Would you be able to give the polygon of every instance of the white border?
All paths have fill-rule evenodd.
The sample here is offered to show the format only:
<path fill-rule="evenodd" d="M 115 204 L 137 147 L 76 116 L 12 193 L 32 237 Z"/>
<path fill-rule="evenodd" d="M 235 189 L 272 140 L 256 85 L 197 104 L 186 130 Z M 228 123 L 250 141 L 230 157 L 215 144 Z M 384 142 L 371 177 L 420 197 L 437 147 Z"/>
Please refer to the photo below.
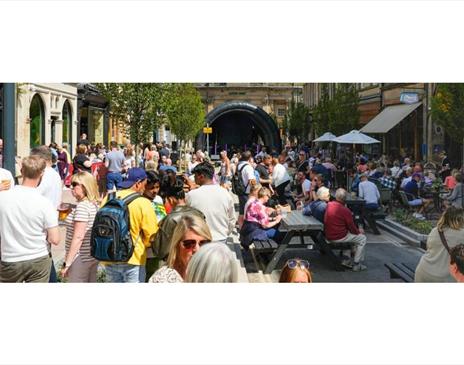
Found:
<path fill-rule="evenodd" d="M 327 82 L 464 81 L 461 49 L 463 3 L 451 1 L 356 1 L 294 1 L 204 2 L 90 1 L 79 3 L 72 1 L 1 1 L 1 37 L 0 78 L 2 82 L 188 81 L 195 82 Z M 360 284 L 315 284 L 310 286 L 250 285 L 189 285 L 168 286 L 98 285 L 0 285 L 0 363 L 25 364 L 147 364 L 152 363 L 189 364 L 304 364 L 457 364 L 461 361 L 463 287 L 454 285 Z"/>

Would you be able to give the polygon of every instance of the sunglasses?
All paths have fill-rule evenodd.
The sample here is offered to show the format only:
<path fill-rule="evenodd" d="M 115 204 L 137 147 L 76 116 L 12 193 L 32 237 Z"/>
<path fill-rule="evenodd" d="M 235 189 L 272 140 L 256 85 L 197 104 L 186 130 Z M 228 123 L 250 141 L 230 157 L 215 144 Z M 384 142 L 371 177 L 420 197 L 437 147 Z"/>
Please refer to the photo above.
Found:
<path fill-rule="evenodd" d="M 291 269 L 296 269 L 294 268 L 300 267 L 301 269 L 305 269 L 309 270 L 310 265 L 308 261 L 307 260 L 295 259 L 291 259 L 287 261 L 286 266 L 287 266 Z"/>
<path fill-rule="evenodd" d="M 183 240 L 182 243 L 184 248 L 189 250 L 194 248 L 197 244 L 201 247 L 203 245 L 212 242 L 209 240 L 203 240 L 199 241 L 191 239 L 189 240 Z"/>
<path fill-rule="evenodd" d="M 80 186 L 80 184 L 76 182 L 72 182 L 71 185 L 74 189 L 76 186 Z"/>

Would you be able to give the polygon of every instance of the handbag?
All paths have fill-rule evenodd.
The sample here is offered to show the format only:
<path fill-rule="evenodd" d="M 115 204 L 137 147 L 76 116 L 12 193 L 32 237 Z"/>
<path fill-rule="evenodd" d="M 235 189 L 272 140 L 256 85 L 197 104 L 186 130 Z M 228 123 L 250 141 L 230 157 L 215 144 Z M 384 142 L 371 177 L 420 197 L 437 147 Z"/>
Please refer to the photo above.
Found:
<path fill-rule="evenodd" d="M 443 232 L 443 231 L 438 230 L 441 241 L 443 245 L 449 254 L 450 254 L 450 250 L 451 251 L 449 247 L 445 236 Z"/>

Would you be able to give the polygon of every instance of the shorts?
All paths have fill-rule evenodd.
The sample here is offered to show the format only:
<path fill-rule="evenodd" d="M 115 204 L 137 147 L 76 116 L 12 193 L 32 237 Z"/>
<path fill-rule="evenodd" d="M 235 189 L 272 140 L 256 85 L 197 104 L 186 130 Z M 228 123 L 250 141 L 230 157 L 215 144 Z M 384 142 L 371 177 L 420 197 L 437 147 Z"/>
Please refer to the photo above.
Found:
<path fill-rule="evenodd" d="M 242 195 L 238 196 L 239 200 L 239 215 L 243 215 L 244 214 L 244 210 L 246 203 L 248 199 L 248 194 L 244 195 Z"/>
<path fill-rule="evenodd" d="M 422 199 L 416 199 L 408 202 L 409 205 L 414 207 L 421 206 L 423 203 Z"/>

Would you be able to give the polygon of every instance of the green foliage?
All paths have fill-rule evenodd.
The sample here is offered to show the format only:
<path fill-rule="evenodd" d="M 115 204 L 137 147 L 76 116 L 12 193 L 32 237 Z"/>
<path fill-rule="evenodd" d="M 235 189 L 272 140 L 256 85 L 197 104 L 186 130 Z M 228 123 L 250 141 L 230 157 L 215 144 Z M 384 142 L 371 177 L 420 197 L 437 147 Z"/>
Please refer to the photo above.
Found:
<path fill-rule="evenodd" d="M 433 228 L 432 222 L 425 221 L 419 220 L 409 215 L 408 212 L 403 209 L 396 209 L 392 215 L 395 221 L 421 234 L 429 234 Z"/>
<path fill-rule="evenodd" d="M 310 113 L 308 108 L 302 103 L 295 103 L 293 99 L 288 110 L 284 117 L 283 123 L 283 127 L 286 133 L 291 140 L 297 140 L 299 143 L 303 140 L 307 140 L 309 134 L 310 128 L 310 124 L 309 119 Z"/>
<path fill-rule="evenodd" d="M 169 89 L 170 99 L 166 106 L 166 114 L 172 132 L 177 136 L 180 141 L 187 141 L 193 139 L 201 130 L 204 124 L 205 113 L 200 94 L 192 84 L 184 84 L 171 84 Z"/>
<path fill-rule="evenodd" d="M 433 121 L 442 126 L 451 138 L 460 143 L 461 143 L 464 138 L 464 83 L 444 83 L 442 84 L 438 84 L 436 93 L 432 98 L 432 115 Z"/>
<path fill-rule="evenodd" d="M 117 119 L 123 121 L 129 126 L 130 138 L 132 142 L 137 144 L 151 139 L 152 133 L 158 126 L 164 122 L 164 111 L 166 108 L 168 92 L 166 92 L 168 85 L 164 84 L 144 83 L 104 83 L 100 84 L 96 84 L 100 91 L 110 102 L 110 113 Z"/>
<path fill-rule="evenodd" d="M 312 110 L 313 118 L 313 123 L 316 133 L 320 135 L 326 132 L 331 132 L 338 136 L 349 132 L 354 129 L 358 129 L 360 113 L 358 109 L 359 101 L 359 95 L 354 84 L 346 83 L 336 84 L 335 92 L 332 98 L 329 97 L 329 84 L 321 84 L 321 97 L 316 107 Z"/>

